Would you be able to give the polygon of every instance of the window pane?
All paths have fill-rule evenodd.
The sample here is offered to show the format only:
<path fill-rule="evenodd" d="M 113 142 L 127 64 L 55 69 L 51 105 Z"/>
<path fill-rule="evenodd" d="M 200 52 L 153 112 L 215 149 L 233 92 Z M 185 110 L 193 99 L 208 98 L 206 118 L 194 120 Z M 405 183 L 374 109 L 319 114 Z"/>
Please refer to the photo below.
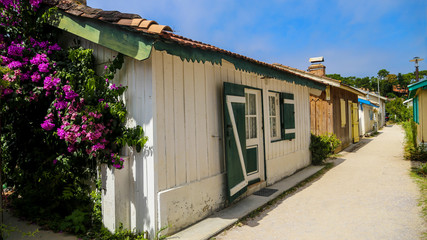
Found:
<path fill-rule="evenodd" d="M 249 126 L 248 117 L 245 117 L 245 121 L 246 135 L 246 139 L 249 139 L 250 135 L 249 134 Z"/>
<path fill-rule="evenodd" d="M 249 94 L 245 93 L 245 103 L 246 101 L 245 108 L 245 115 L 248 115 L 248 95 Z"/>
<path fill-rule="evenodd" d="M 277 137 L 277 121 L 276 117 L 271 117 L 270 120 L 270 129 L 271 137 L 273 138 Z"/>
<path fill-rule="evenodd" d="M 256 119 L 258 118 L 254 117 L 250 117 L 250 131 L 251 137 L 249 138 L 257 138 L 257 124 Z"/>
<path fill-rule="evenodd" d="M 275 96 L 269 96 L 269 115 L 271 116 L 275 116 L 276 114 L 276 105 L 275 102 L 276 102 L 275 98 L 276 100 Z"/>
<path fill-rule="evenodd" d="M 249 94 L 249 114 L 252 115 L 256 115 L 256 95 L 254 94 Z"/>

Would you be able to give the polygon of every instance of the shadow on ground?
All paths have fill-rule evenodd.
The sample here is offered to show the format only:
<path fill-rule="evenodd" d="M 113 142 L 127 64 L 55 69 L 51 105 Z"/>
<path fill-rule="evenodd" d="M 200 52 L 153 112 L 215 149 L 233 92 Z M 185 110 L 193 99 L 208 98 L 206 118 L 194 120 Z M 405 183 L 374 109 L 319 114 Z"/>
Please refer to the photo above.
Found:
<path fill-rule="evenodd" d="M 348 152 L 346 153 L 352 152 L 356 152 L 360 149 L 364 147 L 366 145 L 374 139 L 370 138 L 363 138 L 361 139 L 360 139 L 359 143 L 351 145 L 342 151 L 343 152 Z"/>

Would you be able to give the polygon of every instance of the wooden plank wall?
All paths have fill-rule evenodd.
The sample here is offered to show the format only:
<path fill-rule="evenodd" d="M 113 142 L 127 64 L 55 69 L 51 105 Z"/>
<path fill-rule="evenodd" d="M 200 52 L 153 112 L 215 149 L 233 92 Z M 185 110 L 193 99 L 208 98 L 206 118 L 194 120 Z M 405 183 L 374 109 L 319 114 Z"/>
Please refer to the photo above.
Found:
<path fill-rule="evenodd" d="M 263 91 L 264 104 L 265 146 L 267 166 L 270 159 L 283 158 L 283 164 L 286 165 L 286 155 L 299 151 L 308 150 L 310 142 L 310 111 L 309 92 L 309 88 L 303 86 L 274 79 L 266 79 L 263 81 L 261 80 Z M 269 134 L 270 131 L 268 117 L 268 101 L 267 92 L 272 91 L 291 93 L 294 93 L 295 103 L 295 120 L 296 138 L 292 140 L 271 141 Z"/>
<path fill-rule="evenodd" d="M 357 95 L 348 91 L 335 87 L 331 87 L 331 98 L 333 106 L 333 125 L 334 133 L 341 141 L 341 146 L 337 150 L 338 152 L 353 142 L 353 141 L 350 137 L 350 129 L 352 122 L 349 118 L 349 114 L 348 107 L 349 101 L 357 102 Z M 344 99 L 346 105 L 345 110 L 346 122 L 345 127 L 341 127 L 341 110 L 340 99 Z"/>
<path fill-rule="evenodd" d="M 129 186 L 130 194 L 129 198 L 123 201 L 129 201 L 130 207 L 128 216 L 129 226 L 130 229 L 149 230 L 152 235 L 157 221 L 152 221 L 152 216 L 156 216 L 156 198 L 157 188 L 155 183 L 156 175 L 156 166 L 152 149 L 154 144 L 153 128 L 154 130 L 153 114 L 155 111 L 153 108 L 152 63 L 150 58 L 145 61 L 139 61 L 125 56 L 125 61 L 122 68 L 118 72 L 113 80 L 114 84 L 121 84 L 128 86 L 128 90 L 124 93 L 123 99 L 127 107 L 128 113 L 127 125 L 131 127 L 138 125 L 142 126 L 148 139 L 146 144 L 144 150 L 138 153 L 129 148 L 123 148 L 121 155 L 129 156 L 130 176 L 132 179 Z M 70 34 L 63 34 L 70 46 L 72 43 L 73 39 L 79 39 L 82 47 L 93 50 L 97 72 L 102 74 L 105 65 L 112 61 L 116 57 L 118 53 L 109 49 L 83 39 L 74 36 Z"/>
<path fill-rule="evenodd" d="M 221 91 L 224 78 L 228 78 L 228 72 L 216 65 L 183 61 L 179 57 L 166 54 L 165 52 L 153 51 L 152 57 L 153 65 L 153 79 L 156 79 L 156 120 L 157 128 L 156 141 L 157 159 L 159 172 L 158 179 L 158 185 L 159 191 L 199 180 L 222 173 L 224 168 L 222 141 L 222 106 Z"/>
<path fill-rule="evenodd" d="M 310 110 L 311 128 L 311 132 L 317 135 L 327 134 L 329 133 L 333 133 L 333 116 L 332 110 L 333 110 L 331 101 L 326 101 L 326 93 L 322 92 L 321 96 L 316 96 L 310 95 Z"/>
<path fill-rule="evenodd" d="M 222 90 L 224 81 L 250 86 L 256 88 L 263 89 L 263 96 L 265 133 L 270 133 L 269 129 L 267 97 L 268 90 L 295 93 L 296 109 L 296 140 L 290 141 L 270 142 L 269 134 L 265 134 L 265 148 L 267 160 L 280 157 L 299 150 L 308 149 L 310 138 L 310 121 L 309 88 L 273 79 L 262 79 L 259 75 L 235 70 L 232 64 L 225 62 L 221 65 L 215 65 L 208 63 L 182 61 L 179 57 L 170 55 L 165 52 L 155 51 L 152 52 L 153 78 L 156 82 L 156 108 L 155 121 L 157 125 L 156 139 L 157 159 L 159 172 L 158 179 L 158 190 L 160 191 L 189 183 L 220 174 L 225 171 L 225 166 L 223 152 L 223 99 Z"/>

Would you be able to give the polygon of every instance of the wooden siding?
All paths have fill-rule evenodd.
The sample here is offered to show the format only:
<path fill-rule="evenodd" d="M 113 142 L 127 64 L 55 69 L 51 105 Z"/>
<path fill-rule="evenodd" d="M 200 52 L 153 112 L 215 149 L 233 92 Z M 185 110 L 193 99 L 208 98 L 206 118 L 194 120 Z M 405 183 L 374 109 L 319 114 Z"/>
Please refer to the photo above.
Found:
<path fill-rule="evenodd" d="M 350 119 L 351 115 L 349 111 L 349 102 L 357 103 L 357 95 L 348 91 L 335 87 L 331 86 L 330 96 L 331 96 L 329 101 L 327 101 L 325 91 L 319 97 L 315 96 L 310 96 L 311 126 L 311 130 L 314 134 L 319 135 L 330 133 L 334 133 L 341 142 L 341 146 L 337 150 L 338 152 L 353 142 L 351 131 L 352 125 L 352 119 Z"/>
<path fill-rule="evenodd" d="M 154 51 L 152 55 L 153 69 L 153 78 L 156 83 L 156 95 L 157 111 L 155 121 L 158 125 L 156 134 L 157 158 L 159 169 L 158 181 L 159 191 L 168 189 L 217 175 L 225 172 L 225 168 L 223 152 L 223 111 L 222 94 L 223 82 L 229 82 L 262 89 L 265 133 L 264 137 L 266 162 L 271 159 L 284 158 L 287 154 L 299 151 L 308 150 L 310 139 L 310 119 L 309 88 L 273 79 L 265 79 L 258 75 L 236 70 L 232 64 L 224 61 L 222 65 L 214 65 L 208 62 L 204 63 L 183 61 L 178 57 L 170 55 L 165 52 Z M 279 92 L 286 92 L 295 94 L 296 128 L 296 139 L 272 142 L 269 135 L 268 104 L 268 94 L 269 90 Z M 285 158 L 282 164 L 286 164 Z"/>
<path fill-rule="evenodd" d="M 310 95 L 310 111 L 311 127 L 311 131 L 313 134 L 320 135 L 324 134 L 333 133 L 333 113 L 332 102 L 326 100 L 326 93 L 322 92 L 321 96 L 316 96 Z"/>
<path fill-rule="evenodd" d="M 144 61 L 139 61 L 125 56 L 125 60 L 122 69 L 118 71 L 113 82 L 116 84 L 122 84 L 129 87 L 123 97 L 128 111 L 128 116 L 127 125 L 131 127 L 138 125 L 143 127 L 145 134 L 148 138 L 146 145 L 143 150 L 139 153 L 134 152 L 132 148 L 124 148 L 122 154 L 128 157 L 129 161 L 131 182 L 129 188 L 129 198 L 122 201 L 129 201 L 129 213 L 121 213 L 116 216 L 126 215 L 128 219 L 121 221 L 129 224 L 125 227 L 130 229 L 147 230 L 153 235 L 157 227 L 154 218 L 157 214 L 156 201 L 157 185 L 155 181 L 156 177 L 157 166 L 154 160 L 153 145 L 155 141 L 153 115 L 155 113 L 153 97 L 154 97 L 152 82 L 152 64 L 151 59 Z M 95 57 L 96 70 L 101 74 L 104 70 L 104 66 L 110 62 L 116 57 L 118 53 L 114 51 L 68 33 L 64 33 L 61 42 L 66 45 L 72 46 L 75 39 L 80 41 L 82 47 L 88 49 L 93 49 L 93 53 Z"/>
<path fill-rule="evenodd" d="M 349 100 L 353 103 L 358 102 L 357 95 L 348 91 L 335 87 L 331 87 L 331 99 L 333 107 L 333 132 L 341 142 L 341 146 L 336 150 L 339 151 L 343 149 L 352 143 L 353 143 L 353 139 L 352 139 L 350 134 L 350 130 L 352 122 L 349 118 L 350 114 L 349 113 Z M 341 124 L 341 99 L 345 100 L 345 108 L 344 108 L 346 120 L 344 127 Z"/>
<path fill-rule="evenodd" d="M 423 143 L 427 141 L 427 106 L 427 90 L 422 89 L 418 89 L 417 91 L 418 101 L 418 120 L 419 124 L 417 124 L 417 132 L 418 144 Z"/>

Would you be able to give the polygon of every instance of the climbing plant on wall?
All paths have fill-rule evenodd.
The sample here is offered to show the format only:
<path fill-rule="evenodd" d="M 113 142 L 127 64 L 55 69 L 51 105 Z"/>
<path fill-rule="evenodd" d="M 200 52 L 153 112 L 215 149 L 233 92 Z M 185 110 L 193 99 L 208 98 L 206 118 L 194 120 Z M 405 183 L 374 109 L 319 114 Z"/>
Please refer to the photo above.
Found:
<path fill-rule="evenodd" d="M 123 64 L 123 56 L 119 54 L 106 65 L 102 73 L 95 72 L 95 60 L 91 49 L 84 49 L 80 47 L 62 48 L 57 41 L 60 32 L 46 24 L 47 19 L 54 17 L 55 8 L 40 12 L 41 0 L 0 0 L 0 118 L 3 179 L 6 175 L 6 184 L 14 189 L 14 203 L 24 214 L 34 217 L 52 216 L 62 218 L 70 216 L 78 207 L 82 213 L 90 212 L 90 184 L 96 175 L 97 166 L 102 163 L 118 169 L 123 168 L 123 161 L 119 153 L 123 145 L 135 146 L 138 151 L 142 149 L 147 140 L 141 127 L 129 128 L 125 127 L 127 111 L 121 97 L 126 90 L 125 86 L 117 85 L 112 81 L 116 72 L 120 70 Z"/>

